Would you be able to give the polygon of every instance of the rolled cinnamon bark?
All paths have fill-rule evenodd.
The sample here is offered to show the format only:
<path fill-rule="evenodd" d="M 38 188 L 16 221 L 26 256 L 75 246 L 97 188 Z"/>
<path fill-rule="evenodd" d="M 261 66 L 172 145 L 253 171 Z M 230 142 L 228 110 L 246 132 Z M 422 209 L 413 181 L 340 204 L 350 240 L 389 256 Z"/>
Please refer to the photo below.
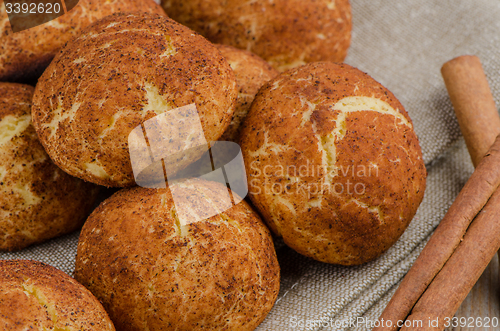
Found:
<path fill-rule="evenodd" d="M 383 330 L 397 330 L 397 322 L 405 319 L 426 289 L 440 271 L 461 242 L 471 222 L 486 204 L 495 191 L 500 185 L 500 135 L 490 150 L 480 163 L 461 191 L 412 267 L 405 277 L 380 318 L 386 321 L 391 320 L 393 324 L 384 322 L 384 326 L 373 329 L 378 331 Z"/>
<path fill-rule="evenodd" d="M 412 327 L 402 327 L 402 331 L 413 330 L 442 330 L 451 325 L 451 319 L 500 247 L 500 190 L 497 189 L 479 215 L 474 219 L 463 240 L 416 304 L 407 320 Z M 422 321 L 422 327 L 415 327 L 414 321 Z M 438 321 L 435 326 L 428 321 Z"/>
<path fill-rule="evenodd" d="M 479 58 L 475 56 L 460 56 L 445 63 L 441 70 L 442 75 L 449 95 L 455 111 L 461 130 L 466 142 L 474 166 L 477 166 L 482 158 L 491 146 L 499 133 L 500 135 L 500 118 Z"/>
<path fill-rule="evenodd" d="M 374 331 L 381 331 L 398 330 L 397 321 L 404 321 L 418 300 L 455 251 L 465 234 L 471 222 L 485 205 L 500 183 L 500 165 L 497 140 L 488 156 L 474 172 L 452 205 L 420 255 L 402 282 L 379 319 L 393 322 L 374 329 Z M 476 56 L 461 56 L 443 64 L 442 73 L 473 163 L 476 167 L 500 131 L 500 119 L 487 81 L 480 62 Z"/>

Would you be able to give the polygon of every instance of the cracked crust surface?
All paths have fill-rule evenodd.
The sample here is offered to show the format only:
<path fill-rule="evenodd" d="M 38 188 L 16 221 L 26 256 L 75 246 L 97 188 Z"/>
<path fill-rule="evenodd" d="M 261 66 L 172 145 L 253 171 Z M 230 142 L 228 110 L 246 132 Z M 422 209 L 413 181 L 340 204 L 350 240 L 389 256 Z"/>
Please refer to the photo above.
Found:
<path fill-rule="evenodd" d="M 82 29 L 94 22 L 106 16 L 116 12 L 128 12 L 141 11 L 165 15 L 161 7 L 152 0 L 80 0 L 77 6 L 64 15 L 42 25 L 26 30 L 15 33 L 12 32 L 5 7 L 1 0 L 0 5 L 0 81 L 29 82 L 39 77 L 58 51 L 68 42 L 80 34 Z"/>
<path fill-rule="evenodd" d="M 134 128 L 149 119 L 172 109 L 194 103 L 197 107 L 206 141 L 216 141 L 231 121 L 237 96 L 237 89 L 234 74 L 226 61 L 213 45 L 198 34 L 168 18 L 156 15 L 119 13 L 107 17 L 89 27 L 58 54 L 39 80 L 33 101 L 33 122 L 42 143 L 56 164 L 71 175 L 102 185 L 111 186 L 131 186 L 135 184 L 128 148 L 128 135 Z M 184 159 L 171 168 L 173 172 L 184 167 L 201 156 L 201 151 Z"/>
<path fill-rule="evenodd" d="M 248 51 L 239 49 L 226 45 L 217 44 L 215 45 L 228 62 L 235 75 L 239 90 L 234 115 L 229 126 L 220 139 L 222 141 L 232 141 L 237 143 L 239 140 L 241 125 L 247 114 L 253 100 L 259 89 L 268 81 L 276 76 L 279 72 L 258 56 Z"/>
<path fill-rule="evenodd" d="M 162 0 L 162 5 L 168 15 L 177 21 L 188 26 L 206 37 L 213 42 L 230 45 L 240 49 L 251 51 L 269 62 L 272 66 L 281 71 L 311 62 L 320 61 L 342 62 L 345 58 L 350 44 L 352 23 L 350 4 L 348 0 L 315 0 L 311 1 L 293 0 L 252 0 L 248 1 L 232 0 Z"/>
<path fill-rule="evenodd" d="M 37 261 L 17 260 L 0 260 L 0 330 L 56 330 L 65 331 L 116 330 L 106 312 L 97 299 L 83 286 L 75 280 L 58 269 Z"/>
<path fill-rule="evenodd" d="M 269 82 L 259 91 L 243 126 L 241 145 L 246 167 L 250 198 L 274 232 L 282 237 L 286 243 L 300 253 L 323 262 L 348 265 L 360 264 L 376 258 L 389 248 L 401 235 L 413 217 L 424 195 L 426 172 L 417 138 L 411 120 L 401 104 L 390 91 L 364 73 L 348 65 L 322 62 L 306 65 L 282 74 Z"/>
<path fill-rule="evenodd" d="M 74 231 L 82 225 L 97 196 L 98 188 L 94 185 L 70 176 L 54 165 L 40 143 L 31 121 L 31 104 L 34 88 L 30 86 L 13 83 L 0 83 L 0 250 L 16 250 Z"/>
<path fill-rule="evenodd" d="M 177 199 L 175 208 L 171 193 L 165 189 L 149 189 L 138 187 L 121 190 L 105 201 L 90 216 L 81 233 L 76 261 L 75 277 L 100 299 L 119 330 L 254 330 L 263 320 L 275 302 L 279 289 L 279 268 L 270 233 L 257 215 L 244 201 L 227 210 L 221 209 L 227 188 L 221 184 L 196 179 L 192 179 L 169 186 Z M 222 212 L 200 222 L 183 223 L 178 216 L 183 201 L 192 201 L 192 213 L 214 208 Z"/>

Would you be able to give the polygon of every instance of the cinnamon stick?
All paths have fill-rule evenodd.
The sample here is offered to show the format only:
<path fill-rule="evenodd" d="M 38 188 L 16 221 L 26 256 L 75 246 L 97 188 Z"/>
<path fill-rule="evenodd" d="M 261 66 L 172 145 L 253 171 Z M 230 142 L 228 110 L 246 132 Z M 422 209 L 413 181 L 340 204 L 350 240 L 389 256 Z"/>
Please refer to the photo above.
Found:
<path fill-rule="evenodd" d="M 410 327 L 404 327 L 400 330 L 442 330 L 449 325 L 449 322 L 500 247 L 500 189 L 497 188 L 483 209 L 476 217 L 467 231 L 463 240 L 455 251 L 418 301 L 407 320 Z M 447 62 L 442 69 L 442 73 L 453 104 L 474 165 L 480 164 L 484 151 L 488 145 L 500 131 L 500 119 L 490 89 L 478 58 L 473 56 L 463 56 Z M 489 153 L 498 153 L 495 149 L 500 137 L 499 135 Z M 414 321 L 423 321 L 422 327 L 415 327 Z"/>
<path fill-rule="evenodd" d="M 482 160 L 463 188 L 435 231 L 410 270 L 405 277 L 382 314 L 379 320 L 392 321 L 374 329 L 378 331 L 383 330 L 398 330 L 397 321 L 404 321 L 417 301 L 437 274 L 443 267 L 460 243 L 474 217 L 478 214 L 495 191 L 500 185 L 500 136 L 495 142 L 490 151 Z"/>
<path fill-rule="evenodd" d="M 500 190 L 497 189 L 482 211 L 473 221 L 462 242 L 416 304 L 411 314 L 407 319 L 409 327 L 403 327 L 401 331 L 412 330 L 442 330 L 451 325 L 451 319 L 500 247 Z M 418 326 L 412 321 L 422 321 L 422 325 Z M 435 325 L 429 323 L 435 321 Z"/>
<path fill-rule="evenodd" d="M 488 157 L 477 168 L 464 187 L 433 234 L 430 240 L 400 285 L 382 314 L 379 320 L 391 321 L 393 323 L 383 323 L 373 331 L 381 331 L 398 330 L 397 321 L 404 321 L 422 294 L 443 267 L 460 243 L 473 219 L 485 205 L 500 183 L 500 165 L 497 151 L 498 147 L 494 147 Z M 442 73 L 473 162 L 477 165 L 490 146 L 486 147 L 484 141 L 493 142 L 500 131 L 500 119 L 479 59 L 474 56 L 463 56 L 454 59 L 443 65 Z"/>
<path fill-rule="evenodd" d="M 486 153 L 493 143 L 497 135 L 500 134 L 500 118 L 479 58 L 475 56 L 460 56 L 445 63 L 441 70 L 442 75 L 463 135 L 474 166 L 478 165 L 482 157 Z"/>

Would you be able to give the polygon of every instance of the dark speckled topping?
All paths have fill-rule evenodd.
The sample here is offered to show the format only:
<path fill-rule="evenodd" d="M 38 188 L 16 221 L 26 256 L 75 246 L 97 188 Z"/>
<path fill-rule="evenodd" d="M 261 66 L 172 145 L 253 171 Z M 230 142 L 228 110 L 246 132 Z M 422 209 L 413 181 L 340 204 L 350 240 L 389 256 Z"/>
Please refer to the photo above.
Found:
<path fill-rule="evenodd" d="M 114 331 L 115 329 L 105 310 L 96 298 L 83 286 L 60 270 L 40 262 L 23 260 L 0 260 L 0 330 L 40 330 L 91 331 L 91 330 Z"/>
<path fill-rule="evenodd" d="M 241 144 L 252 200 L 274 232 L 282 237 L 287 244 L 302 254 L 324 262 L 350 265 L 363 263 L 377 257 L 389 248 L 401 235 L 415 214 L 424 194 L 426 173 L 419 144 L 411 120 L 401 104 L 392 93 L 368 75 L 346 64 L 318 62 L 287 71 L 269 82 L 260 90 L 253 103 L 243 127 Z"/>

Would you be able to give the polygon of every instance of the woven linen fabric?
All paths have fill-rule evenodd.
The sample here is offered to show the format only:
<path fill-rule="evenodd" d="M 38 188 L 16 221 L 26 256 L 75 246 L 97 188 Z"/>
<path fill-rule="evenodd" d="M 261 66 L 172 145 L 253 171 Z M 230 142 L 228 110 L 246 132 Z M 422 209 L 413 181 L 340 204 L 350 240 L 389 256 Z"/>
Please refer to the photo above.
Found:
<path fill-rule="evenodd" d="M 411 224 L 396 244 L 375 261 L 357 267 L 344 267 L 320 263 L 304 257 L 285 246 L 277 248 L 282 272 L 281 289 L 276 305 L 257 330 L 370 330 L 369 325 L 341 325 L 346 321 L 362 317 L 373 321 L 379 316 L 399 283 L 411 266 L 439 222 L 470 175 L 473 169 L 439 70 L 443 63 L 459 55 L 472 54 L 480 57 L 497 104 L 500 102 L 500 42 L 500 2 L 496 0 L 351 0 L 353 20 L 353 39 L 346 62 L 368 73 L 392 91 L 405 107 L 412 119 L 419 138 L 428 172 L 427 187 L 424 200 Z M 0 253 L 0 259 L 22 258 L 43 261 L 60 269 L 71 275 L 74 269 L 78 232 L 14 253 Z"/>

